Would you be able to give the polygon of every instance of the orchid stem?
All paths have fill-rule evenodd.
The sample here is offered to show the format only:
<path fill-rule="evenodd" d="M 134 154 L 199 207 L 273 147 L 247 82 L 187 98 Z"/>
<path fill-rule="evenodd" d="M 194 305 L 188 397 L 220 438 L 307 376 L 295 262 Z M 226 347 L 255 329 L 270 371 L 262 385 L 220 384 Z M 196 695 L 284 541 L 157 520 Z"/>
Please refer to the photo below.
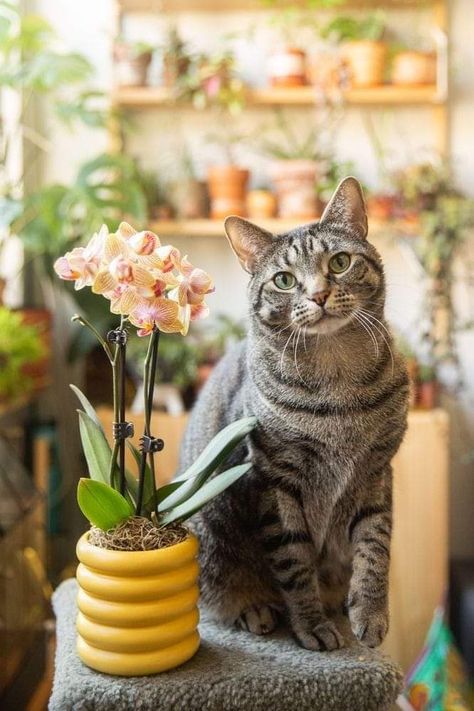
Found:
<path fill-rule="evenodd" d="M 82 325 L 88 328 L 96 337 L 106 354 L 111 364 L 113 364 L 114 357 L 111 350 L 109 346 L 96 328 L 84 317 L 78 314 L 72 315 L 71 321 L 75 322 L 76 321 Z"/>
<path fill-rule="evenodd" d="M 145 419 L 144 434 L 151 437 L 151 416 L 153 404 L 153 397 L 156 374 L 157 358 L 160 333 L 159 329 L 155 328 L 151 335 L 147 353 L 144 364 L 144 401 Z M 147 452 L 142 449 L 137 497 L 136 514 L 140 517 L 143 503 L 143 496 L 146 472 L 146 466 Z M 156 498 L 156 486 L 154 474 L 154 461 L 153 452 L 149 452 L 150 464 L 150 470 L 153 481 L 151 481 L 155 505 L 157 503 Z"/>

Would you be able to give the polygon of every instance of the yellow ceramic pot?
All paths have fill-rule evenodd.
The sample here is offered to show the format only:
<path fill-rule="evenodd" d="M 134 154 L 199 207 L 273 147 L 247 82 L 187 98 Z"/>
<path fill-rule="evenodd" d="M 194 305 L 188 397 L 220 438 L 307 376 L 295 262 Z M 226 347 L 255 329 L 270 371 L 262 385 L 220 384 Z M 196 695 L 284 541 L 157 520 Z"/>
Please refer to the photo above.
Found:
<path fill-rule="evenodd" d="M 198 649 L 200 640 L 197 628 L 199 617 L 197 602 L 199 594 L 197 583 L 199 569 L 197 561 L 198 541 L 192 534 L 183 542 L 160 550 L 132 552 L 108 550 L 89 544 L 87 532 L 78 542 L 77 553 L 80 563 L 77 570 L 78 591 L 77 650 L 83 662 L 93 669 L 110 674 L 129 676 L 153 674 L 176 667 L 191 658 Z"/>

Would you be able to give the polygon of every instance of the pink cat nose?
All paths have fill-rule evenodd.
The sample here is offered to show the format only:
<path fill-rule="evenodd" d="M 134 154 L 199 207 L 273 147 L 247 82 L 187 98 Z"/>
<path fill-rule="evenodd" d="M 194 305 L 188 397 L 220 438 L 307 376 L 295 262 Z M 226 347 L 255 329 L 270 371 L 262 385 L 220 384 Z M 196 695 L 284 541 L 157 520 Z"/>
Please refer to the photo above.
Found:
<path fill-rule="evenodd" d="M 314 293 L 311 298 L 315 301 L 318 306 L 324 306 L 331 292 L 329 288 L 325 290 L 321 290 Z"/>

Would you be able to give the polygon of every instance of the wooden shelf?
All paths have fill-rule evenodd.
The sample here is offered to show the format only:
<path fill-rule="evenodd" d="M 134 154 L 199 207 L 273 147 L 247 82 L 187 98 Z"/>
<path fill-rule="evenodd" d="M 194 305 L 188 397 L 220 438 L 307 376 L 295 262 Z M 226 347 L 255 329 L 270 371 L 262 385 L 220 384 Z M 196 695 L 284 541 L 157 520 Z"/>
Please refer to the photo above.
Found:
<path fill-rule="evenodd" d="M 344 100 L 350 105 L 358 106 L 411 105 L 431 105 L 443 103 L 443 99 L 438 95 L 437 87 L 431 85 L 425 86 L 403 87 L 391 85 L 382 86 L 364 89 L 351 89 L 344 93 Z M 112 103 L 120 107 L 134 109 L 170 107 L 178 108 L 184 105 L 176 102 L 171 91 L 164 87 L 122 87 L 114 89 L 111 96 Z M 287 106 L 317 106 L 316 95 L 312 86 L 308 86 L 294 88 L 272 88 L 248 89 L 247 100 L 249 107 Z M 187 107 L 192 109 L 191 105 Z"/>
<path fill-rule="evenodd" d="M 159 220 L 152 223 L 149 227 L 161 237 L 190 237 L 194 238 L 203 237 L 224 237 L 223 219 L 196 219 L 194 220 Z M 397 221 L 384 222 L 369 220 L 369 233 L 376 234 L 389 233 L 397 235 L 410 236 L 417 234 L 417 227 L 412 223 Z M 275 218 L 271 219 L 255 219 L 256 224 L 273 233 L 284 233 L 301 225 L 306 221 L 299 219 L 284 219 Z"/>
<path fill-rule="evenodd" d="M 165 13 L 192 12 L 229 12 L 269 10 L 261 0 L 118 0 L 118 4 L 122 12 L 142 12 Z M 435 0 L 383 0 L 383 7 L 404 8 L 413 8 L 431 6 Z M 341 5 L 352 9 L 380 6 L 380 0 L 347 0 Z M 306 6 L 305 0 L 297 0 L 292 2 L 288 0 L 287 4 L 283 2 L 278 6 L 301 4 L 302 8 Z"/>

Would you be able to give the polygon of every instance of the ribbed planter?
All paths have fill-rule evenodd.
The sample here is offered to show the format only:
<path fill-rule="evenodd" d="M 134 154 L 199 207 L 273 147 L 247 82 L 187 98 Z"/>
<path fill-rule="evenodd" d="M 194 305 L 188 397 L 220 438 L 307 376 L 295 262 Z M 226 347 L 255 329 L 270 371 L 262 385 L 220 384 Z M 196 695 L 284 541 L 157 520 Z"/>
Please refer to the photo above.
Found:
<path fill-rule="evenodd" d="M 158 673 L 178 666 L 191 658 L 198 649 L 200 640 L 197 628 L 199 617 L 197 603 L 199 592 L 197 584 L 199 569 L 197 561 L 198 541 L 192 534 L 184 542 L 158 550 L 133 552 L 108 550 L 89 544 L 87 532 L 80 539 L 77 546 L 77 555 L 80 561 L 77 571 L 78 586 L 77 651 L 82 661 L 95 670 L 113 675 L 136 676 Z"/>

